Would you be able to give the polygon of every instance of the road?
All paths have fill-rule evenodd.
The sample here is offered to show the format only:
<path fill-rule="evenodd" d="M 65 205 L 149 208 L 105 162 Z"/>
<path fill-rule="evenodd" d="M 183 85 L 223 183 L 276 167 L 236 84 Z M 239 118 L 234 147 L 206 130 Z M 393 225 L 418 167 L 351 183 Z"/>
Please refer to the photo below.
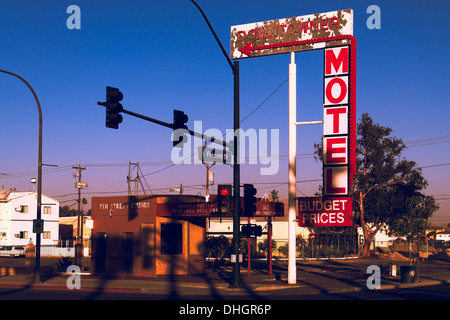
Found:
<path fill-rule="evenodd" d="M 398 289 L 386 290 L 368 290 L 352 292 L 300 295 L 295 295 L 295 289 L 291 289 L 263 292 L 259 292 L 259 299 L 245 295 L 237 295 L 231 294 L 225 297 L 223 295 L 224 300 L 249 300 L 257 301 L 288 300 L 450 300 L 450 284 L 442 284 L 438 285 Z M 147 293 L 131 292 L 87 291 L 81 290 L 60 290 L 9 288 L 0 288 L 0 300 L 205 300 L 214 300 L 215 297 L 210 295 L 206 296 L 193 295 L 187 296 L 176 296 Z"/>

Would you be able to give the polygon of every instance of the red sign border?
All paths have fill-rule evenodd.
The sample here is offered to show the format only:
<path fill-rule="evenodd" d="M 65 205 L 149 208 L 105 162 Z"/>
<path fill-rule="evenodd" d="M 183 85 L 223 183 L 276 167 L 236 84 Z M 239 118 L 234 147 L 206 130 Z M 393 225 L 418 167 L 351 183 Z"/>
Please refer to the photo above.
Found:
<path fill-rule="evenodd" d="M 324 49 L 335 47 L 342 47 L 349 46 L 349 57 L 348 84 L 349 98 L 346 104 L 348 107 L 348 158 L 348 177 L 347 194 L 341 196 L 347 196 L 352 194 L 353 179 L 356 174 L 356 44 L 357 42 L 354 36 L 346 35 L 348 36 L 339 36 L 339 38 L 344 37 L 351 41 L 349 44 L 342 44 L 325 48 Z M 323 186 L 325 186 L 325 165 L 323 171 Z M 324 39 L 331 39 L 332 42 L 336 37 L 322 38 Z M 325 63 L 324 66 L 324 79 L 326 78 L 325 73 Z M 324 195 L 327 196 L 340 196 L 338 195 Z M 324 51 L 324 57 L 325 55 L 325 49 Z"/>
<path fill-rule="evenodd" d="M 345 197 L 339 196 L 331 196 L 327 197 L 297 197 L 298 223 L 298 227 L 349 227 L 353 225 L 353 208 L 352 197 L 346 196 Z M 316 214 L 320 212 L 315 210 L 308 212 L 302 212 L 300 209 L 300 200 L 311 201 L 320 201 L 324 202 L 329 200 L 333 201 L 334 200 L 347 200 L 347 204 L 350 206 L 343 212 L 345 218 L 344 222 L 339 224 L 337 223 L 309 223 L 303 224 L 303 213 L 311 214 L 312 213 Z M 330 212 L 327 210 L 325 211 L 319 213 L 321 213 Z"/>

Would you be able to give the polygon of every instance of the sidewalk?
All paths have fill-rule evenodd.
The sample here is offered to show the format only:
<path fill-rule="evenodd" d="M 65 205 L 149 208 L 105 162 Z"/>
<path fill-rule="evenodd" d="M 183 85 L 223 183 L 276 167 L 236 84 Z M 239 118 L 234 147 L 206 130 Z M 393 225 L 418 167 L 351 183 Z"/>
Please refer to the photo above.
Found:
<path fill-rule="evenodd" d="M 179 296 L 187 295 L 224 297 L 238 295 L 246 295 L 250 298 L 257 298 L 265 295 L 284 292 L 300 296 L 306 294 L 349 292 L 367 290 L 367 280 L 373 273 L 367 273 L 367 266 L 372 265 L 379 265 L 383 271 L 389 263 L 382 260 L 354 260 L 298 261 L 297 266 L 297 284 L 287 284 L 287 266 L 283 264 L 274 264 L 272 275 L 268 275 L 265 265 L 256 263 L 252 266 L 251 275 L 247 275 L 248 271 L 245 265 L 241 267 L 241 288 L 230 288 L 229 284 L 232 277 L 232 266 L 226 266 L 216 269 L 209 269 L 205 274 L 195 275 L 159 276 L 155 278 L 145 278 L 123 277 L 111 279 L 92 276 L 88 274 L 80 274 L 80 280 L 81 288 L 78 290 L 148 293 L 165 295 L 169 296 L 175 294 Z M 381 278 L 381 290 L 422 286 L 450 283 L 450 262 L 439 261 L 420 262 L 418 273 L 419 279 L 414 283 L 402 283 L 400 277 L 400 268 L 398 268 L 397 277 L 390 276 L 386 273 Z M 69 290 L 67 285 L 70 274 L 41 274 L 41 284 L 34 284 L 34 274 L 16 274 L 0 276 L 0 287 L 7 288 L 38 289 Z M 407 265 L 404 261 L 398 265 Z"/>

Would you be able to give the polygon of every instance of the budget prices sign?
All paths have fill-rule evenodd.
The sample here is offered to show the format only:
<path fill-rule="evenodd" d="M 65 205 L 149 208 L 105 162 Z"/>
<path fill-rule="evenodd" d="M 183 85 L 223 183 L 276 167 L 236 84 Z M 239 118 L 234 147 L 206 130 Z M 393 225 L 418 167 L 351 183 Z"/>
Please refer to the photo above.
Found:
<path fill-rule="evenodd" d="M 298 200 L 298 225 L 301 227 L 335 227 L 352 226 L 352 199 L 349 197 L 300 197 Z"/>

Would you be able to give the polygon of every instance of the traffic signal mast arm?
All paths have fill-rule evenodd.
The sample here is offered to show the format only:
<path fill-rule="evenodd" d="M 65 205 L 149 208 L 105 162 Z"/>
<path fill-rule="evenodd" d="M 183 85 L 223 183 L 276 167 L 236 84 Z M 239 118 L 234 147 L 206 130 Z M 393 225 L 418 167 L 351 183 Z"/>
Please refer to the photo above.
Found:
<path fill-rule="evenodd" d="M 123 108 L 122 112 L 135 117 L 161 125 L 174 130 L 176 129 L 173 123 L 167 123 L 163 121 L 146 116 L 137 113 L 124 109 Z M 185 130 L 189 132 L 190 136 L 191 135 L 202 139 L 208 141 L 231 148 L 232 146 L 231 144 L 213 137 L 210 137 L 201 133 L 198 133 L 188 129 Z M 107 106 L 106 102 L 102 102 L 98 101 L 97 104 L 102 106 L 107 107 Z"/>

